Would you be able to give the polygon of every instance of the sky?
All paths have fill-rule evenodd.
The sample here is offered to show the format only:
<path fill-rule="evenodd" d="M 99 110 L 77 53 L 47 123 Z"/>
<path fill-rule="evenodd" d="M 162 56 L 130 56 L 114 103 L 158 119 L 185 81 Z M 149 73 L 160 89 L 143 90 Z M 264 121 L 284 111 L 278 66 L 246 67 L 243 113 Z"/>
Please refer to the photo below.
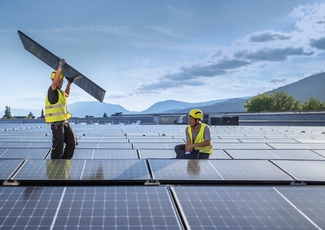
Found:
<path fill-rule="evenodd" d="M 1 92 L 0 111 L 7 107 L 25 109 L 39 109 L 44 108 L 46 93 L 51 83 L 50 76 L 52 69 L 24 49 L 17 33 L 18 29 L 56 55 L 60 57 L 88 78 L 106 90 L 105 103 L 118 104 L 131 111 L 143 111 L 157 102 L 168 100 L 174 100 L 192 103 L 239 97 L 254 96 L 297 81 L 308 76 L 325 71 L 325 1 L 314 0 L 229 0 L 225 1 L 205 0 L 168 0 L 164 1 L 140 0 L 95 0 L 91 1 L 79 0 L 62 0 L 50 1 L 0 0 L 0 34 Z M 68 104 L 80 101 L 97 101 L 94 98 L 73 84 Z"/>

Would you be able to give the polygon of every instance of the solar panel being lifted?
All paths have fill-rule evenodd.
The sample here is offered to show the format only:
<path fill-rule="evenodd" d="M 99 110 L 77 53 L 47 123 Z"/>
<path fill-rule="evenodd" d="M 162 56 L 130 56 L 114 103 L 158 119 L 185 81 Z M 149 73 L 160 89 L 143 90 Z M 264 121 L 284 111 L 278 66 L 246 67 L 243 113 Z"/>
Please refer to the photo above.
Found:
<path fill-rule="evenodd" d="M 74 83 L 82 89 L 101 102 L 103 101 L 106 91 L 96 84 L 90 80 L 85 76 L 71 66 L 67 64 L 63 68 L 63 73 L 66 77 L 70 79 L 74 79 Z M 57 69 L 60 58 L 49 51 L 36 42 L 20 31 L 18 29 L 18 33 L 25 49 L 38 58 L 53 69 Z"/>

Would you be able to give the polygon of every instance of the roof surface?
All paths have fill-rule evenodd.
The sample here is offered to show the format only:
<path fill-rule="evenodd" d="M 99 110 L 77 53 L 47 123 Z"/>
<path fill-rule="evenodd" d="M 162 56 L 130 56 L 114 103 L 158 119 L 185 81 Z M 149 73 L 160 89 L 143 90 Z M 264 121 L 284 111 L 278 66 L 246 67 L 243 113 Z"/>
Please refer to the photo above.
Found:
<path fill-rule="evenodd" d="M 46 124 L 20 124 L 0 123 L 0 176 L 3 186 L 0 187 L 0 227 L 6 229 L 14 228 L 79 229 L 210 229 L 325 229 L 325 221 L 323 217 L 325 210 L 325 127 L 293 126 L 211 126 L 214 151 L 209 160 L 197 160 L 175 159 L 174 146 L 185 142 L 185 125 L 72 125 L 79 143 L 72 160 L 51 160 L 51 130 Z"/>

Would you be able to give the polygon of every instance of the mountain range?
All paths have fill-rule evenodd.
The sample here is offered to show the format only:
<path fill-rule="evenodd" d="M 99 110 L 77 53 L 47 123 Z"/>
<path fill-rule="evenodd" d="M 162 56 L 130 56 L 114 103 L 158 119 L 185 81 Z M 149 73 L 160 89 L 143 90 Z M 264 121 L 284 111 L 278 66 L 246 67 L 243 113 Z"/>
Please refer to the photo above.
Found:
<path fill-rule="evenodd" d="M 232 98 L 195 103 L 191 103 L 172 100 L 161 101 L 154 104 L 146 110 L 139 112 L 130 111 L 119 105 L 106 103 L 99 103 L 96 101 L 90 101 L 76 102 L 68 105 L 68 110 L 72 113 L 74 117 L 83 117 L 87 116 L 102 117 L 106 113 L 108 117 L 117 112 L 121 112 L 124 114 L 139 114 L 172 113 L 186 113 L 193 108 L 200 108 L 204 113 L 219 112 L 245 112 L 244 105 L 246 101 L 254 96 L 249 97 L 237 98 Z M 301 101 L 301 103 L 313 97 L 325 103 L 325 72 L 319 74 L 313 75 L 302 79 L 298 81 L 278 88 L 264 93 L 272 93 L 282 91 L 292 96 L 296 99 Z M 33 110 L 17 109 L 11 108 L 11 112 L 12 116 L 18 116 L 27 115 L 31 112 L 36 116 L 40 116 L 41 112 L 40 110 Z M 4 110 L 0 112 L 0 113 L 0 114 L 4 114 Z M 84 108 L 91 108 L 88 110 Z"/>

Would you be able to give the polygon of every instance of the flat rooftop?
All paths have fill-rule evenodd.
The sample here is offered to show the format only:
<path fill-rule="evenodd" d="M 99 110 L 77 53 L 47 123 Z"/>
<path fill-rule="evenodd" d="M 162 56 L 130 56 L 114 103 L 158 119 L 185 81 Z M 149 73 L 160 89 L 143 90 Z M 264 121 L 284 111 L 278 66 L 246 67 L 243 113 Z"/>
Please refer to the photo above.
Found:
<path fill-rule="evenodd" d="M 174 146 L 185 142 L 185 125 L 72 125 L 78 141 L 73 160 L 51 160 L 51 131 L 49 126 L 43 123 L 0 123 L 0 176 L 2 184 L 0 188 L 0 228 L 7 229 L 155 229 L 312 229 L 325 229 L 325 127 L 308 126 L 211 126 L 212 138 L 214 151 L 209 160 L 195 160 L 175 159 Z"/>

